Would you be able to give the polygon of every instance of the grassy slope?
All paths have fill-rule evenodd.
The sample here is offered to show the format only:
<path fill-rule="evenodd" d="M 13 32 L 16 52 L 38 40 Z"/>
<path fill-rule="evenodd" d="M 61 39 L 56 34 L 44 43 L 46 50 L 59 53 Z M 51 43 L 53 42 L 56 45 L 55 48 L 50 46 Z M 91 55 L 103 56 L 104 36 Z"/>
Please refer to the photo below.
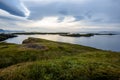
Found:
<path fill-rule="evenodd" d="M 33 44 L 41 45 L 45 47 L 45 49 L 37 49 L 25 47 L 26 44 L 19 45 L 13 44 L 4 43 L 0 43 L 0 80 L 119 80 L 120 78 L 120 53 L 112 52 L 108 51 L 104 51 L 88 47 L 76 45 L 65 43 L 60 43 L 46 40 L 33 38 L 29 38 L 29 39 L 25 41 L 25 42 Z"/>

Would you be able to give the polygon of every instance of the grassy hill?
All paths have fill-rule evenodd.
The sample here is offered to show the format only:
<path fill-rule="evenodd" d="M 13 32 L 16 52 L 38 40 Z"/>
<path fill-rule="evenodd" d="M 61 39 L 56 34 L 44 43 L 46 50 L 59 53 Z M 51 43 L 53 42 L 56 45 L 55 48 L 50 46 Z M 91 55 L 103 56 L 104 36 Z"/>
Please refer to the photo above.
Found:
<path fill-rule="evenodd" d="M 120 51 L 118 54 L 117 52 L 105 51 L 89 47 L 72 44 L 66 43 L 55 42 L 47 40 L 34 38 L 30 38 L 26 40 L 21 45 L 6 43 L 1 42 L 0 45 L 0 80 L 120 80 Z"/>

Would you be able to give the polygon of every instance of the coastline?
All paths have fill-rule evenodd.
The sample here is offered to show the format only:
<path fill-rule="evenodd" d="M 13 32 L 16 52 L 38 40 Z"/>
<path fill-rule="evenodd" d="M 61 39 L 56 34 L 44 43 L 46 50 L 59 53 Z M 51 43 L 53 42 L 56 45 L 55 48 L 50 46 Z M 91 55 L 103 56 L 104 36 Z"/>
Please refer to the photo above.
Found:
<path fill-rule="evenodd" d="M 0 36 L 0 41 L 3 41 L 8 39 L 11 38 L 18 37 L 14 34 L 5 34 L 1 33 Z"/>

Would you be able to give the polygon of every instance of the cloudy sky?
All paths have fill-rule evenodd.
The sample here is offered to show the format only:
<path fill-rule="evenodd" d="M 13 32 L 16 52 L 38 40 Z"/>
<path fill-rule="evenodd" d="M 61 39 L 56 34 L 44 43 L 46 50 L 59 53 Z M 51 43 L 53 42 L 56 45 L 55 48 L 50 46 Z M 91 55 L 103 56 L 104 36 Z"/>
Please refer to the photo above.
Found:
<path fill-rule="evenodd" d="M 66 32 L 92 31 L 120 31 L 120 0 L 0 0 L 0 28 L 4 29 L 15 30 L 35 31 L 50 32 L 55 32 L 59 31 L 60 32 Z"/>

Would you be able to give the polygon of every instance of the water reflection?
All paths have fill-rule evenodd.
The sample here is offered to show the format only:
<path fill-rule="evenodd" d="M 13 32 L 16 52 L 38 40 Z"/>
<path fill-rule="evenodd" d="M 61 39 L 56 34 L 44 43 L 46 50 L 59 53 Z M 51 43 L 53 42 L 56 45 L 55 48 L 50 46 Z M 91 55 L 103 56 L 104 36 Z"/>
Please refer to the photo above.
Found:
<path fill-rule="evenodd" d="M 6 40 L 6 42 L 11 43 L 22 44 L 22 41 L 28 38 L 28 37 L 32 37 L 46 39 L 54 41 L 65 42 L 69 43 L 78 44 L 82 45 L 89 46 L 105 50 L 120 51 L 120 35 L 115 35 L 111 36 L 107 35 L 98 35 L 91 37 L 76 37 L 78 38 L 74 37 L 68 37 L 56 35 L 18 35 L 18 36 L 19 37 L 13 38 Z"/>

